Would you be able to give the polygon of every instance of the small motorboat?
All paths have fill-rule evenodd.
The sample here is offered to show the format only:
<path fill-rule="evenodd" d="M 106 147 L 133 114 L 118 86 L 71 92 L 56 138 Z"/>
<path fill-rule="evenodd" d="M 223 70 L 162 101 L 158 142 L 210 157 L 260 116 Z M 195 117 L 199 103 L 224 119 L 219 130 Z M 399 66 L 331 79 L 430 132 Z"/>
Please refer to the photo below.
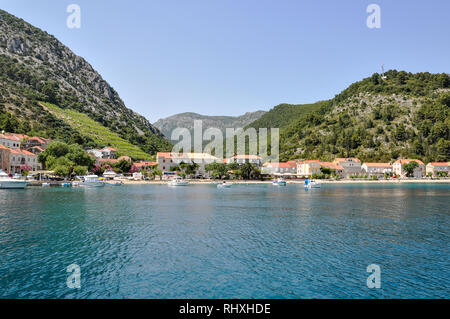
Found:
<path fill-rule="evenodd" d="M 172 180 L 168 182 L 168 185 L 171 186 L 188 186 L 189 184 L 189 182 L 184 180 L 179 176 L 175 176 Z"/>
<path fill-rule="evenodd" d="M 28 185 L 28 181 L 10 178 L 3 170 L 0 170 L 0 189 L 23 189 Z"/>
<path fill-rule="evenodd" d="M 232 184 L 224 182 L 222 183 L 217 184 L 217 188 L 231 188 Z"/>
<path fill-rule="evenodd" d="M 41 184 L 43 185 L 40 186 L 45 187 L 50 187 L 50 183 L 45 183 L 47 182 Z"/>
<path fill-rule="evenodd" d="M 310 179 L 306 179 L 304 185 L 305 189 L 319 188 L 321 187 L 320 183 L 315 180 Z"/>
<path fill-rule="evenodd" d="M 285 186 L 287 185 L 286 181 L 282 178 L 279 178 L 275 181 L 273 181 L 273 185 L 276 186 Z"/>
<path fill-rule="evenodd" d="M 89 176 L 84 176 L 84 178 L 83 182 L 80 183 L 79 186 L 89 188 L 105 187 L 105 183 L 96 175 L 87 175 Z"/>
<path fill-rule="evenodd" d="M 72 186 L 73 185 L 69 182 L 65 182 L 61 183 L 62 188 L 63 187 L 66 187 L 67 188 Z"/>

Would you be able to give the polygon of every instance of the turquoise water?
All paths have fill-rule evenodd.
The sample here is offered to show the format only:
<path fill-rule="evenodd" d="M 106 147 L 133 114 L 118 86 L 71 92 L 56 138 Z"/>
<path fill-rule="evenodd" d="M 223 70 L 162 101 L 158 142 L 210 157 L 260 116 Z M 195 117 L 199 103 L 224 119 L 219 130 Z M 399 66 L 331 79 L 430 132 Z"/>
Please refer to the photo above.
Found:
<path fill-rule="evenodd" d="M 30 188 L 26 190 L 0 190 L 0 298 L 449 298 L 450 266 L 449 262 L 450 206 L 450 185 L 423 184 L 387 185 L 324 185 L 322 189 L 306 190 L 299 184 L 281 188 L 270 185 L 235 185 L 229 190 L 203 185 L 174 188 L 158 185 L 111 187 L 99 189 Z M 81 267 L 81 290 L 72 290 L 66 286 L 67 266 L 75 263 Z M 381 289 L 369 289 L 366 284 L 368 264 L 378 264 L 381 268 Z"/>

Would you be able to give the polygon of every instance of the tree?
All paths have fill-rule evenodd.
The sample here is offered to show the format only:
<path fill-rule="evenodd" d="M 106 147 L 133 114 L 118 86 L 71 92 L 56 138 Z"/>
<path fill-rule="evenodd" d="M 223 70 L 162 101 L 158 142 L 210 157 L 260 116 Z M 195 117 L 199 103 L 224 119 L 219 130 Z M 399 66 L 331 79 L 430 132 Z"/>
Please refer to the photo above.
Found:
<path fill-rule="evenodd" d="M 78 176 L 83 176 L 87 174 L 87 172 L 88 168 L 85 166 L 79 166 L 79 165 L 74 167 L 73 172 Z"/>
<path fill-rule="evenodd" d="M 131 163 L 125 159 L 122 159 L 122 160 L 115 164 L 114 165 L 114 170 L 119 173 L 128 173 L 130 170 L 132 166 L 132 163 Z"/>
<path fill-rule="evenodd" d="M 419 165 L 416 161 L 412 161 L 408 163 L 403 165 L 403 169 L 408 177 L 412 177 L 414 173 L 414 171 Z"/>

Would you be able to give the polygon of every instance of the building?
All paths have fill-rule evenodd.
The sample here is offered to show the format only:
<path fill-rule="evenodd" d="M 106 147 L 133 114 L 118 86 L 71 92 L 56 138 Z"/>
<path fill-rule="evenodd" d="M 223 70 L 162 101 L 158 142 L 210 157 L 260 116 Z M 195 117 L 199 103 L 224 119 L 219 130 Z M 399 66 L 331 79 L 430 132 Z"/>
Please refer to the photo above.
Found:
<path fill-rule="evenodd" d="M 180 153 L 162 152 L 158 152 L 157 155 L 157 160 L 158 168 L 164 173 L 170 172 L 173 167 L 177 166 L 179 167 L 181 163 L 190 164 L 195 163 L 199 165 L 199 167 L 197 170 L 197 175 L 204 177 L 209 177 L 209 173 L 205 169 L 205 165 L 215 162 L 223 162 L 214 156 L 206 153 Z"/>
<path fill-rule="evenodd" d="M 321 167 L 320 162 L 319 160 L 307 160 L 297 163 L 297 175 L 304 177 L 311 176 L 315 174 L 319 174 L 321 172 L 320 167 Z"/>
<path fill-rule="evenodd" d="M 430 175 L 433 177 L 439 177 L 439 175 L 444 176 L 450 176 L 450 162 L 431 162 L 426 165 L 426 176 Z"/>
<path fill-rule="evenodd" d="M 273 175 L 271 176 L 278 175 L 296 175 L 297 173 L 297 165 L 296 161 L 290 161 L 288 162 L 270 163 L 266 163 L 263 165 L 262 172 L 264 174 Z"/>
<path fill-rule="evenodd" d="M 41 164 L 39 163 L 36 155 L 26 150 L 14 149 L 10 149 L 9 162 L 9 172 L 7 173 L 13 174 L 17 173 L 20 174 L 24 171 L 36 171 L 41 169 Z"/>
<path fill-rule="evenodd" d="M 116 159 L 117 155 L 117 150 L 114 148 L 110 147 L 106 147 L 102 149 L 91 149 L 87 150 L 88 153 L 93 155 L 98 159 Z"/>
<path fill-rule="evenodd" d="M 343 177 L 348 178 L 352 175 L 358 175 L 362 172 L 361 169 L 361 161 L 357 158 L 336 158 L 333 162 L 334 164 L 339 165 L 343 168 Z"/>
<path fill-rule="evenodd" d="M 343 177 L 344 175 L 344 170 L 342 166 L 338 164 L 336 164 L 332 162 L 320 162 L 320 167 L 323 168 L 327 168 L 333 173 L 340 177 Z"/>
<path fill-rule="evenodd" d="M 6 134 L 2 133 L 1 135 L 0 133 L 0 144 L 6 147 L 13 149 L 19 149 L 21 144 L 22 139 L 20 138 L 24 136 L 25 135 Z"/>
<path fill-rule="evenodd" d="M 393 163 L 393 170 L 394 174 L 402 178 L 405 178 L 407 174 L 405 170 L 404 169 L 404 165 L 414 161 L 417 162 L 418 166 L 414 171 L 412 177 L 417 178 L 423 178 L 425 173 L 425 166 L 423 162 L 419 160 L 415 159 L 399 159 Z"/>
<path fill-rule="evenodd" d="M 37 155 L 43 152 L 47 147 L 50 144 L 51 140 L 40 137 L 30 137 L 32 138 L 25 139 L 21 144 L 21 148 L 30 152 Z"/>
<path fill-rule="evenodd" d="M 363 172 L 369 175 L 373 175 L 380 176 L 378 177 L 384 176 L 385 173 L 390 174 L 388 173 L 393 173 L 393 169 L 391 164 L 387 163 L 365 163 L 361 165 L 361 168 Z"/>
<path fill-rule="evenodd" d="M 258 167 L 262 167 L 262 157 L 261 157 L 257 155 L 236 155 L 234 156 L 225 160 L 225 161 L 227 164 L 232 163 L 236 163 L 240 165 L 247 163 L 250 163 L 255 165 Z"/>
<path fill-rule="evenodd" d="M 7 147 L 1 144 L 0 145 L 0 169 L 9 174 L 10 172 L 10 148 Z"/>
<path fill-rule="evenodd" d="M 153 167 L 158 165 L 158 163 L 157 162 L 149 161 L 142 161 L 138 163 L 134 163 L 134 165 L 138 170 L 142 170 L 151 169 Z"/>

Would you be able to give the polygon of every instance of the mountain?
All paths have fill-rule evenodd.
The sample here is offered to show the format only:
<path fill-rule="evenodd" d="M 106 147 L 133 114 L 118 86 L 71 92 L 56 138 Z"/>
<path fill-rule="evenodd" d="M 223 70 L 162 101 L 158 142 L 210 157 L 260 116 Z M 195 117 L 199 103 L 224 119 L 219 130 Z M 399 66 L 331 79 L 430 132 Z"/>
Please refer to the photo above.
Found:
<path fill-rule="evenodd" d="M 206 116 L 195 113 L 183 113 L 174 115 L 164 119 L 159 120 L 153 124 L 156 127 L 161 130 L 164 135 L 170 139 L 172 131 L 177 127 L 190 129 L 192 135 L 195 120 L 202 120 L 203 131 L 209 128 L 218 128 L 225 134 L 225 128 L 242 128 L 255 121 L 265 114 L 265 111 L 257 111 L 255 112 L 249 112 L 237 117 L 227 116 Z"/>
<path fill-rule="evenodd" d="M 450 161 L 450 78 L 449 74 L 411 73 L 402 71 L 391 70 L 382 75 L 376 73 L 369 77 L 353 84 L 330 100 L 306 106 L 294 106 L 284 105 L 274 108 L 248 127 L 280 127 L 280 160 L 299 159 L 315 159 L 330 160 L 336 157 L 357 157 L 365 161 L 387 161 L 401 157 L 421 158 L 425 161 Z"/>
<path fill-rule="evenodd" d="M 142 116 L 127 108 L 117 92 L 98 74 L 88 62 L 76 55 L 53 36 L 4 11 L 0 11 L 0 129 L 63 140 L 67 142 L 75 142 L 88 146 L 100 146 L 87 134 L 81 134 L 67 122 L 44 108 L 41 102 L 51 103 L 63 109 L 71 110 L 85 114 L 90 118 L 148 154 L 153 154 L 159 150 L 168 150 L 171 146 L 160 131 L 152 125 Z"/>

